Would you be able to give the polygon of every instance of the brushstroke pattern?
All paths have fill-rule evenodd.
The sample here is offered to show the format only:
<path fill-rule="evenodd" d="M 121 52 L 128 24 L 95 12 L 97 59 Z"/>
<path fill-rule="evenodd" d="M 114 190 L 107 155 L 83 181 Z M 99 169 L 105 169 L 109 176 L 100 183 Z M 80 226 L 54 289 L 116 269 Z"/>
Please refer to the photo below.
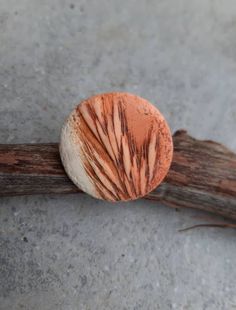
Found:
<path fill-rule="evenodd" d="M 112 201 L 125 200 L 132 200 L 145 195 L 149 192 L 161 182 L 165 176 L 169 168 L 172 157 L 172 139 L 169 128 L 159 111 L 142 98 L 130 94 L 118 93 L 112 93 L 95 96 L 81 103 L 72 114 L 71 121 L 71 125 L 76 132 L 77 142 L 80 146 L 82 154 L 84 168 L 91 182 L 96 189 L 96 197 L 103 199 Z"/>

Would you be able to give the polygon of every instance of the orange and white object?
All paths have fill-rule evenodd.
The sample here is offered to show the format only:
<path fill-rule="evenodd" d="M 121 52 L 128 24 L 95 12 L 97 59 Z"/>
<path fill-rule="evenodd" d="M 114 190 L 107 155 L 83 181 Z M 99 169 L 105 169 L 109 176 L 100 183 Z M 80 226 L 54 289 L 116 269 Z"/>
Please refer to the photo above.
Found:
<path fill-rule="evenodd" d="M 115 92 L 96 95 L 80 103 L 72 112 L 62 128 L 60 147 L 60 153 L 63 165 L 69 177 L 80 189 L 96 198 L 112 201 L 133 200 L 146 195 L 161 183 L 170 168 L 173 152 L 173 145 L 171 133 L 167 123 L 161 113 L 151 104 L 146 100 L 132 94 Z"/>

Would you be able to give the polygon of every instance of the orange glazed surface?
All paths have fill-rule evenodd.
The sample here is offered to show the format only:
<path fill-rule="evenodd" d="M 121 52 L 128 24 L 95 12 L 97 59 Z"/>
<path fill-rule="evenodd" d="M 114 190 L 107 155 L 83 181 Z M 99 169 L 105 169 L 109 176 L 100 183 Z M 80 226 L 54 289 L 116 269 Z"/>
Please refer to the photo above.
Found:
<path fill-rule="evenodd" d="M 145 195 L 159 185 L 166 175 L 169 169 L 171 163 L 173 151 L 173 146 L 171 133 L 166 121 L 160 112 L 151 104 L 146 100 L 140 97 L 127 93 L 121 93 L 116 92 L 112 93 L 99 94 L 81 102 L 70 115 L 62 131 L 62 137 L 60 149 L 64 166 L 68 174 L 77 186 L 97 198 L 113 201 L 136 199 Z M 80 165 L 76 166 L 76 158 L 78 159 Z"/>

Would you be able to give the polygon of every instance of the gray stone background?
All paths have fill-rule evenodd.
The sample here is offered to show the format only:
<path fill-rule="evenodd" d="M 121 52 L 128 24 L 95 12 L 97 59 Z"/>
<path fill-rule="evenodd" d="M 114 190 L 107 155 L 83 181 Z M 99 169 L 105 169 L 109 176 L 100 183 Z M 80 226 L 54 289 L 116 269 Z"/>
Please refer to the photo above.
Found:
<path fill-rule="evenodd" d="M 173 131 L 180 128 L 185 128 L 196 137 L 216 140 L 236 151 L 236 0 L 149 0 L 143 1 L 111 0 L 68 1 L 62 0 L 0 0 L 0 143 L 55 142 L 59 140 L 60 130 L 66 116 L 80 100 L 97 93 L 116 90 L 133 92 L 146 98 L 158 106 L 167 119 Z M 190 210 L 176 211 L 155 203 L 141 200 L 131 203 L 110 204 L 95 200 L 85 195 L 43 196 L 4 198 L 0 199 L 0 310 L 26 310 L 151 309 L 236 309 L 236 234 L 234 230 L 206 228 L 180 233 L 179 229 L 203 221 L 195 218 L 203 214 Z"/>

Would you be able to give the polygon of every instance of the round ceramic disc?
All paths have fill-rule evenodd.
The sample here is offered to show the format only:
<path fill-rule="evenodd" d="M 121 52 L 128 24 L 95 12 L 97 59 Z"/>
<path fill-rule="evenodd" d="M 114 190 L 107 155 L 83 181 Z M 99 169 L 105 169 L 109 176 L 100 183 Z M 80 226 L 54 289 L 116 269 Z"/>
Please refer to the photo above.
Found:
<path fill-rule="evenodd" d="M 146 100 L 140 97 L 127 93 L 108 93 L 94 96 L 80 103 L 70 115 L 62 129 L 60 147 L 60 151 L 62 162 L 67 173 L 71 180 L 81 189 L 85 192 L 97 198 L 111 201 L 128 200 L 133 200 L 146 195 L 161 183 L 168 171 L 171 163 L 173 151 L 173 146 L 171 133 L 167 124 L 161 113 L 151 104 Z"/>

